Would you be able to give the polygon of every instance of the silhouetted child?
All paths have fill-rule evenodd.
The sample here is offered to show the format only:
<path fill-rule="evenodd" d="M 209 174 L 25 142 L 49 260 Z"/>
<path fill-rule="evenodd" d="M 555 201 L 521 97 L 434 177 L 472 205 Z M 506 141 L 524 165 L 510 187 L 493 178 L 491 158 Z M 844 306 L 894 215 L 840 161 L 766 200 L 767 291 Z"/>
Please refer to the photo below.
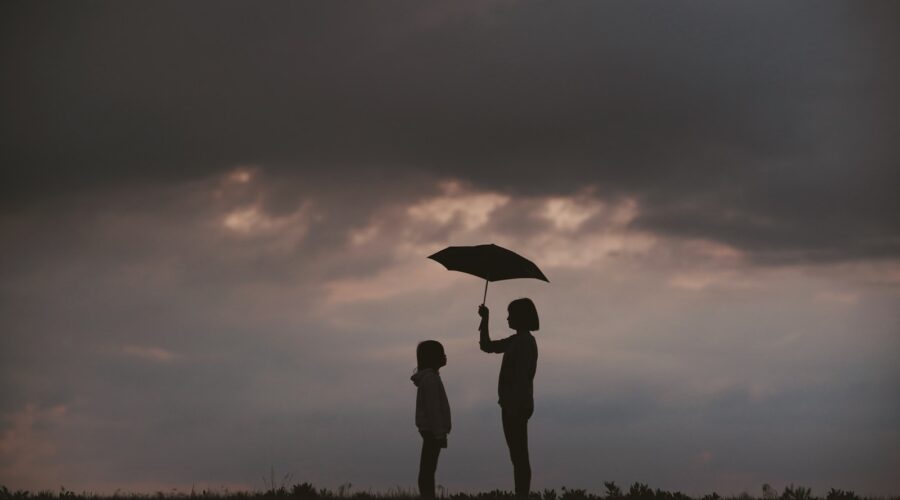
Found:
<path fill-rule="evenodd" d="M 451 420 L 449 404 L 438 370 L 446 364 L 447 360 L 442 344 L 433 340 L 426 340 L 417 345 L 417 368 L 411 379 L 417 388 L 415 423 L 423 439 L 418 478 L 418 483 L 421 497 L 427 499 L 435 499 L 435 474 L 440 450 L 447 447 L 447 436 L 451 428 Z"/>
<path fill-rule="evenodd" d="M 536 308 L 533 302 L 527 298 L 520 298 L 509 303 L 507 320 L 509 328 L 515 330 L 515 334 L 500 340 L 491 340 L 489 333 L 489 309 L 482 304 L 477 310 L 482 322 L 479 324 L 481 350 L 487 353 L 503 353 L 498 385 L 499 404 L 501 408 L 503 429 L 514 471 L 514 480 L 517 499 L 525 499 L 530 495 L 531 471 L 528 449 L 528 439 L 527 424 L 534 411 L 533 382 L 535 376 L 538 353 L 536 341 L 531 332 L 539 330 L 540 324 Z"/>

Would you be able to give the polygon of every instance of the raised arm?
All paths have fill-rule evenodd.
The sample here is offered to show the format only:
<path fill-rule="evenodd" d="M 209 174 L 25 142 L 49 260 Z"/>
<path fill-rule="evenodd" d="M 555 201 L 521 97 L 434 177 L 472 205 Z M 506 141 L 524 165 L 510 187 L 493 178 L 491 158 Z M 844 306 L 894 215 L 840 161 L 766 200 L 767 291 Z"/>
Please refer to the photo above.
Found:
<path fill-rule="evenodd" d="M 489 329 L 489 310 L 485 305 L 480 305 L 478 309 L 478 313 L 481 318 L 481 321 L 479 326 L 480 338 L 479 344 L 482 351 L 488 353 L 500 353 L 505 352 L 507 344 L 506 339 L 496 341 L 490 340 Z"/>

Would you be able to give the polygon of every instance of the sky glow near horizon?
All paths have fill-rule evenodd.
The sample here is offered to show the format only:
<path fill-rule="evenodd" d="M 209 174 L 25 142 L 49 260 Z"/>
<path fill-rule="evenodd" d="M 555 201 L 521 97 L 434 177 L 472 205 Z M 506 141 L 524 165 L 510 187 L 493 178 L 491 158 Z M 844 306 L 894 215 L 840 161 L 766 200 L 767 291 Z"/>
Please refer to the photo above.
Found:
<path fill-rule="evenodd" d="M 4 294 L 17 294 L 23 307 L 15 315 L 19 364 L 13 375 L 21 403 L 5 416 L 3 477 L 15 487 L 166 490 L 198 483 L 214 487 L 255 488 L 268 470 L 333 487 L 349 481 L 361 489 L 410 485 L 419 445 L 412 424 L 414 346 L 421 339 L 436 338 L 446 345 L 450 363 L 443 371 L 455 416 L 451 447 L 441 459 L 440 482 L 455 491 L 505 487 L 506 460 L 497 415 L 495 388 L 499 358 L 478 352 L 474 327 L 483 281 L 446 270 L 424 257 L 447 245 L 490 241 L 516 249 L 541 264 L 552 283 L 523 280 L 493 283 L 488 292 L 494 335 L 505 335 L 505 304 L 520 295 L 534 298 L 542 315 L 536 415 L 531 425 L 536 487 L 578 486 L 602 490 L 602 480 L 648 481 L 659 487 L 698 492 L 754 490 L 761 482 L 811 484 L 821 489 L 834 482 L 816 477 L 819 470 L 841 471 L 840 484 L 862 491 L 889 491 L 896 462 L 895 340 L 900 269 L 895 261 L 834 265 L 756 266 L 738 249 L 699 239 L 672 238 L 629 228 L 641 209 L 635 199 L 605 200 L 589 188 L 567 196 L 512 197 L 477 189 L 458 180 L 436 180 L 423 196 L 394 201 L 335 227 L 316 195 L 298 196 L 296 208 L 280 215 L 265 212 L 266 179 L 238 177 L 236 170 L 168 193 L 149 192 L 151 210 L 122 212 L 106 204 L 57 220 L 29 219 L 28 226 L 48 235 L 61 225 L 82 238 L 60 255 L 52 251 L 4 283 Z M 335 244 L 305 254 L 319 230 L 333 232 Z M 884 489 L 870 487 L 881 471 Z M 233 225 L 234 214 L 254 214 Z"/>
<path fill-rule="evenodd" d="M 497 282 L 487 289 L 494 337 L 505 336 L 506 304 L 521 296 L 532 297 L 541 317 L 535 412 L 529 431 L 535 490 L 565 486 L 603 492 L 603 480 L 693 493 L 757 494 L 761 484 L 810 486 L 820 496 L 832 487 L 880 495 L 900 493 L 900 225 L 896 93 L 900 80 L 890 3 L 744 4 L 695 6 L 673 3 L 573 4 L 567 9 L 540 2 L 431 3 L 347 8 L 336 5 L 154 5 L 99 4 L 93 9 L 6 6 L 4 64 L 2 136 L 14 139 L 0 153 L 6 181 L 0 188 L 0 484 L 14 488 L 152 492 L 197 488 L 261 489 L 269 475 L 331 488 L 351 482 L 355 491 L 414 487 L 420 440 L 413 423 L 415 345 L 426 338 L 443 342 L 450 360 L 442 372 L 454 416 L 449 448 L 441 455 L 437 480 L 448 492 L 512 489 L 512 474 L 501 432 L 496 387 L 500 358 L 477 350 L 477 310 L 485 283 L 425 258 L 445 246 L 496 243 L 534 260 L 550 279 Z"/>

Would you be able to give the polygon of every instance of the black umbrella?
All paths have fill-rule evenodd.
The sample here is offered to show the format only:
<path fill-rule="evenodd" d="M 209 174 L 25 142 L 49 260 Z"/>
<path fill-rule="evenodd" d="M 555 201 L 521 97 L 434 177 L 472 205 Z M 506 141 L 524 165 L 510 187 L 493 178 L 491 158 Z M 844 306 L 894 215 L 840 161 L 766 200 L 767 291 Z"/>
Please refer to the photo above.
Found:
<path fill-rule="evenodd" d="M 486 280 L 483 304 L 486 299 L 487 286 L 489 282 L 511 279 L 524 278 L 531 278 L 550 282 L 539 268 L 531 261 L 514 252 L 494 244 L 472 246 L 454 246 L 448 247 L 428 257 L 442 264 L 449 270 L 459 271 L 477 276 Z"/>

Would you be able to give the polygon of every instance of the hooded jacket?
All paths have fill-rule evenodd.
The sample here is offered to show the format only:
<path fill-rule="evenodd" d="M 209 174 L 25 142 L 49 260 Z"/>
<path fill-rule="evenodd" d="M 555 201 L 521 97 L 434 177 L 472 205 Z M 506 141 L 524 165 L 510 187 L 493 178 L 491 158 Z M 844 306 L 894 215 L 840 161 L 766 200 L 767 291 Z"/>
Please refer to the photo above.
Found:
<path fill-rule="evenodd" d="M 438 439 L 445 438 L 451 429 L 451 417 L 449 403 L 439 373 L 433 369 L 427 368 L 418 371 L 410 378 L 417 388 L 415 423 L 421 432 L 430 432 Z"/>

